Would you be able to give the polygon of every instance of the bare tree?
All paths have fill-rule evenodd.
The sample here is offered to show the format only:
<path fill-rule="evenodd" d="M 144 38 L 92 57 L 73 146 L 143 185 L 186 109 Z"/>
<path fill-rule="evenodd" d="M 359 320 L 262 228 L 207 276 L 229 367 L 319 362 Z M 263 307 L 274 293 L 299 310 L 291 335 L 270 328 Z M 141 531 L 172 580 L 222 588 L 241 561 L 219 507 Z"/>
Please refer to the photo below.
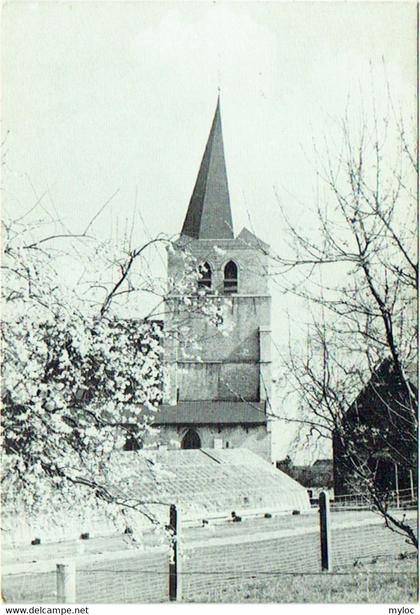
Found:
<path fill-rule="evenodd" d="M 316 229 L 309 233 L 301 230 L 285 216 L 292 249 L 292 257 L 273 256 L 273 266 L 286 290 L 306 302 L 311 314 L 311 323 L 301 327 L 305 341 L 291 339 L 285 363 L 306 429 L 313 437 L 334 439 L 334 452 L 345 464 L 349 489 L 366 492 L 391 529 L 401 533 L 417 546 L 417 540 L 411 527 L 392 513 L 389 506 L 391 481 L 382 480 L 385 473 L 394 467 L 415 471 L 417 467 L 417 343 L 416 298 L 418 287 L 416 240 L 417 167 L 415 150 L 401 120 L 377 120 L 374 113 L 372 126 L 365 120 L 359 130 L 353 130 L 349 115 L 341 124 L 341 146 L 333 148 L 326 147 L 325 155 L 315 150 L 319 165 L 318 176 L 322 183 L 321 194 L 316 211 Z"/>

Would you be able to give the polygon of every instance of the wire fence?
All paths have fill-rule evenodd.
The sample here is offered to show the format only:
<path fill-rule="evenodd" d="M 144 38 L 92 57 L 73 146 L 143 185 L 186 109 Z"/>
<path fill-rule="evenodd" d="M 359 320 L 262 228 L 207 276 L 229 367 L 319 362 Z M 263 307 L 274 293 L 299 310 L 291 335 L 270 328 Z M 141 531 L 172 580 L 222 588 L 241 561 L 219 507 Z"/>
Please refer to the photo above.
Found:
<path fill-rule="evenodd" d="M 326 575 L 321 569 L 320 533 L 317 516 L 312 514 L 312 523 L 308 524 L 308 516 L 295 517 L 293 529 L 272 531 L 268 536 L 243 535 L 223 544 L 204 544 L 187 546 L 182 571 L 182 600 L 187 601 L 215 602 L 236 601 L 240 599 L 270 600 L 287 602 L 294 599 L 289 587 L 294 583 L 319 584 L 319 578 Z M 416 584 L 417 564 L 417 552 L 415 546 L 407 543 L 405 537 L 389 530 L 376 514 L 357 511 L 347 514 L 339 512 L 331 514 L 331 531 L 332 571 L 327 577 L 365 577 L 377 574 L 386 577 L 410 577 L 411 585 Z M 414 515 L 409 522 L 415 530 L 417 522 Z M 403 561 L 408 564 L 398 573 L 398 564 Z M 273 593 L 273 586 L 278 588 Z"/>
<path fill-rule="evenodd" d="M 388 528 L 379 516 L 372 514 L 372 519 L 361 519 L 359 524 L 355 527 L 348 527 L 340 521 L 340 513 L 332 513 L 331 520 L 331 539 L 333 570 L 337 571 L 369 565 L 373 566 L 376 572 L 392 571 L 395 566 L 395 562 L 398 558 L 402 560 L 411 555 L 416 555 L 416 547 L 410 543 L 406 537 Z M 417 518 L 407 519 L 407 524 L 417 533 Z"/>
<path fill-rule="evenodd" d="M 368 509 L 373 508 L 373 504 L 371 496 L 367 493 L 350 493 L 352 494 L 335 495 L 331 503 L 331 508 L 335 510 L 348 509 Z M 406 509 L 417 508 L 417 501 L 418 503 L 417 493 L 414 487 L 403 489 L 390 491 L 387 496 L 386 501 L 389 508 L 398 509 Z"/>
<path fill-rule="evenodd" d="M 223 601 L 226 593 L 240 587 L 248 580 L 276 578 L 283 574 L 307 572 L 315 572 L 320 570 L 319 529 L 315 526 L 295 535 L 282 535 L 282 530 L 265 535 L 255 536 L 251 533 L 236 537 L 236 540 L 219 544 L 211 544 L 192 545 L 186 549 L 181 573 L 182 577 L 182 599 L 188 601 Z"/>
<path fill-rule="evenodd" d="M 133 553 L 132 557 L 123 560 L 117 556 L 115 559 L 101 562 L 94 562 L 76 567 L 76 601 L 82 603 L 106 603 L 121 602 L 125 603 L 154 602 L 168 601 L 168 577 L 169 555 L 168 548 L 163 548 L 147 553 Z"/>
<path fill-rule="evenodd" d="M 57 603 L 57 581 L 55 568 L 45 572 L 37 571 L 35 566 L 33 566 L 34 570 L 15 574 L 7 574 L 7 568 L 3 569 L 2 582 L 2 597 L 4 602 L 15 603 Z"/>
<path fill-rule="evenodd" d="M 121 603 L 160 602 L 168 600 L 168 570 L 170 553 L 168 547 L 152 549 L 147 552 L 136 550 L 110 553 L 104 557 L 98 557 L 76 559 L 74 568 L 75 584 L 75 596 L 71 601 L 82 603 Z M 50 562 L 48 571 L 36 571 L 37 563 L 32 564 L 33 571 L 30 571 L 31 566 L 27 564 L 28 572 L 13 572 L 9 575 L 7 569 L 3 570 L 2 583 L 3 601 L 11 603 L 55 603 L 64 601 L 60 596 L 58 590 L 58 573 L 54 562 Z"/>
<path fill-rule="evenodd" d="M 178 586 L 177 599 L 186 602 L 235 602 L 245 600 L 287 602 L 305 599 L 316 585 L 321 597 L 333 591 L 334 584 L 359 583 L 357 591 L 362 596 L 368 595 L 379 582 L 398 589 L 402 601 L 417 582 L 417 550 L 405 537 L 387 528 L 382 517 L 368 510 L 332 510 L 329 518 L 330 527 L 331 573 L 322 572 L 319 515 L 315 512 L 299 515 L 287 515 L 269 518 L 247 519 L 242 522 L 196 528 L 182 528 L 177 547 L 178 566 L 176 571 Z M 173 574 L 173 554 L 167 545 L 145 550 L 136 549 L 75 558 L 75 593 L 72 601 L 84 603 L 121 603 L 166 602 L 170 599 L 169 588 L 169 573 L 171 565 Z M 6 602 L 54 603 L 59 601 L 55 563 L 50 561 L 50 570 L 39 570 L 39 563 L 27 564 L 25 570 L 3 570 L 3 597 Z M 403 511 L 396 509 L 395 513 L 417 531 L 417 511 Z"/>

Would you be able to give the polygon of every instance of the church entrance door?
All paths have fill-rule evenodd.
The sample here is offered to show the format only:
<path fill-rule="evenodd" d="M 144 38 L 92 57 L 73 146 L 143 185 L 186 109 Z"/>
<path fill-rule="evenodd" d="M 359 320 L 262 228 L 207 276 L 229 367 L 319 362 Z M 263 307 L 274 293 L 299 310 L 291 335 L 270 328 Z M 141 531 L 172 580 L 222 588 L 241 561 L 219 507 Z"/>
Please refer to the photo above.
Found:
<path fill-rule="evenodd" d="M 193 429 L 189 429 L 184 436 L 181 442 L 181 449 L 197 449 L 201 448 L 201 440 L 197 432 Z"/>

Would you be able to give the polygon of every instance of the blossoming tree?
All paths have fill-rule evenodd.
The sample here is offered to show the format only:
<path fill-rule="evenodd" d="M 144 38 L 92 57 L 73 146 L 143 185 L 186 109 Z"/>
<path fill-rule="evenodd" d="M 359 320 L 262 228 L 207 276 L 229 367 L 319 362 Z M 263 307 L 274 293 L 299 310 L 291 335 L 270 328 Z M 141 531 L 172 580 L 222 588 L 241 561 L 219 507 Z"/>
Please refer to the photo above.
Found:
<path fill-rule="evenodd" d="M 135 249 L 126 246 L 99 242 L 85 233 L 81 236 L 65 234 L 39 238 L 39 224 L 31 225 L 15 221 L 3 224 L 3 319 L 1 328 L 3 351 L 3 406 L 2 441 L 4 449 L 2 487 L 4 511 L 48 519 L 55 511 L 90 507 L 104 511 L 113 519 L 126 518 L 127 511 L 139 511 L 154 521 L 146 500 L 125 492 L 121 487 L 130 465 L 121 453 L 128 433 L 140 443 L 150 434 L 154 411 L 161 398 L 164 367 L 162 350 L 166 333 L 159 320 L 158 310 L 136 320 L 120 318 L 119 313 L 121 301 L 134 295 L 138 303 L 144 293 L 154 294 L 163 306 L 166 288 L 150 275 L 147 252 L 157 244 L 171 248 L 170 239 L 160 236 Z M 184 250 L 185 275 L 176 282 L 176 292 L 185 310 L 199 312 L 217 324 L 220 318 L 217 302 L 209 303 L 197 290 L 197 267 Z M 151 465 L 150 472 L 153 477 L 159 473 L 159 468 Z M 29 240 L 35 229 L 38 233 L 38 238 Z M 75 263 L 78 276 L 74 277 L 72 268 Z"/>

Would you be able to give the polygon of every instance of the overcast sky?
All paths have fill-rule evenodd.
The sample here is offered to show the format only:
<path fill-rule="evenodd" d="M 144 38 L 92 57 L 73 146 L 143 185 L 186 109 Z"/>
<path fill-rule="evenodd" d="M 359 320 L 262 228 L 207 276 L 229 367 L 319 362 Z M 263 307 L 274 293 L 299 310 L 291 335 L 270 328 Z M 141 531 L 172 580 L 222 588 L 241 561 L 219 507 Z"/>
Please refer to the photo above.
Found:
<path fill-rule="evenodd" d="M 106 237 L 121 231 L 127 219 L 132 217 L 137 195 L 135 238 L 140 243 L 144 237 L 144 223 L 151 235 L 180 231 L 209 130 L 220 86 L 222 120 L 235 232 L 251 221 L 256 233 L 281 254 L 283 230 L 273 187 L 280 191 L 286 208 L 310 224 L 315 181 L 311 162 L 312 140 L 333 134 L 348 102 L 354 107 L 376 95 L 379 107 L 388 83 L 395 103 L 408 115 L 415 113 L 416 79 L 416 7 L 414 2 L 293 2 L 10 2 L 3 6 L 3 74 L 2 131 L 6 141 L 5 206 L 21 215 L 44 192 L 43 206 L 54 216 L 59 215 L 74 232 L 82 231 L 99 207 L 118 190 L 106 212 L 95 223 L 95 232 Z M 273 336 L 281 346 L 284 334 L 284 310 L 291 302 L 273 290 Z"/>

